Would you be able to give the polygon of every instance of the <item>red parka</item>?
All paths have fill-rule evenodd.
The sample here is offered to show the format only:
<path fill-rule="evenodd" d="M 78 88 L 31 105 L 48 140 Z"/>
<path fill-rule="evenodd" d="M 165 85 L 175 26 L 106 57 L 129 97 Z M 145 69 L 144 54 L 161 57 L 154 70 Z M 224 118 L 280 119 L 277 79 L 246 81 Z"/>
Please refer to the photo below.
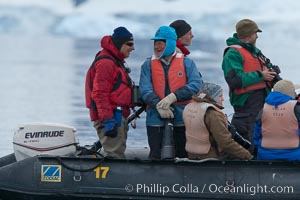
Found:
<path fill-rule="evenodd" d="M 90 95 L 97 108 L 89 107 L 90 111 L 90 115 L 92 122 L 97 120 L 102 121 L 113 117 L 113 111 L 117 106 L 121 106 L 123 111 L 123 115 L 125 118 L 129 116 L 130 112 L 129 107 L 131 105 L 132 91 L 132 82 L 129 76 L 128 72 L 124 66 L 125 58 L 115 46 L 112 41 L 110 36 L 104 36 L 101 41 L 101 47 L 104 49 L 96 56 L 103 56 L 103 55 L 111 57 L 112 59 L 103 58 L 97 61 L 93 66 L 95 69 L 92 75 L 93 79 L 93 87 Z M 88 93 L 88 89 L 86 86 L 86 96 Z M 87 106 L 89 104 L 87 101 Z"/>

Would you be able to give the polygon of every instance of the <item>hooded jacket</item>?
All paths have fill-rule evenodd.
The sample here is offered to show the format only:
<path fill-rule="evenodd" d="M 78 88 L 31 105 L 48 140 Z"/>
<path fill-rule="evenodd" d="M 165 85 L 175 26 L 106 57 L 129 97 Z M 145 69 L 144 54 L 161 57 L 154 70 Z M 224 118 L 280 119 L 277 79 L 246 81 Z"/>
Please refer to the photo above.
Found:
<path fill-rule="evenodd" d="M 122 106 L 123 115 L 126 119 L 130 113 L 129 107 L 131 104 L 132 87 L 132 83 L 128 73 L 124 66 L 125 58 L 115 46 L 112 41 L 110 36 L 104 36 L 101 41 L 101 46 L 103 49 L 98 56 L 106 55 L 113 58 L 117 62 L 115 62 L 111 59 L 102 59 L 96 62 L 94 66 L 95 68 L 95 76 L 93 80 L 93 87 L 91 95 L 96 105 L 97 109 L 96 111 L 91 109 L 90 110 L 91 117 L 93 121 L 97 120 L 102 121 L 113 117 L 113 110 L 118 106 Z M 115 63 L 119 63 L 119 66 Z M 120 85 L 117 88 L 116 85 Z"/>
<path fill-rule="evenodd" d="M 243 56 L 237 50 L 233 48 L 229 48 L 225 50 L 222 65 L 224 76 L 228 85 L 230 89 L 230 102 L 232 106 L 243 106 L 250 94 L 251 94 L 255 91 L 251 91 L 243 94 L 238 95 L 234 93 L 234 89 L 238 89 L 265 81 L 264 80 L 263 74 L 259 71 L 248 72 L 244 73 L 244 65 L 243 67 L 244 60 Z M 235 45 L 239 45 L 247 50 L 251 53 L 253 57 L 258 59 L 258 54 L 260 50 L 250 43 L 246 43 L 242 42 L 237 38 L 236 32 L 234 35 L 226 40 L 227 46 Z M 267 95 L 270 91 L 270 87 L 265 88 Z"/>
<path fill-rule="evenodd" d="M 254 144 L 258 149 L 258 154 L 257 158 L 263 160 L 300 160 L 300 147 L 298 146 L 297 148 L 291 149 L 280 149 L 276 148 L 276 149 L 262 147 L 262 117 L 264 110 L 262 110 L 257 121 L 256 122 L 254 132 Z M 283 94 L 279 92 L 273 91 L 267 96 L 265 104 L 266 104 L 276 108 L 280 105 L 295 101 L 295 100 L 290 97 L 290 96 Z M 294 107 L 294 111 L 293 113 L 289 113 L 291 117 L 284 117 L 281 119 L 280 126 L 284 127 L 287 126 L 295 125 L 290 123 L 298 123 L 298 135 L 300 135 L 299 126 L 300 128 L 300 105 L 296 104 Z M 263 123 L 267 123 L 271 124 L 272 123 L 272 117 L 270 117 L 266 119 L 265 118 Z M 294 122 L 286 119 L 289 119 L 294 118 L 296 115 L 297 121 L 298 122 Z M 267 121 L 267 120 L 271 120 L 271 121 Z M 277 135 L 280 133 L 276 133 Z M 286 144 L 283 145 L 286 146 Z"/>
<path fill-rule="evenodd" d="M 148 106 L 146 110 L 147 114 L 146 119 L 146 126 L 164 126 L 164 119 L 161 119 L 159 114 L 156 109 L 156 104 L 161 100 L 159 96 L 154 92 L 152 80 L 151 63 L 151 58 L 148 58 L 143 64 L 141 68 L 141 72 L 139 86 L 141 96 L 144 101 Z M 201 86 L 202 81 L 195 64 L 190 58 L 184 57 L 183 61 L 186 74 L 187 81 L 186 85 L 185 85 L 174 92 L 177 98 L 177 102 L 181 102 L 186 101 L 191 99 L 192 95 L 198 92 Z M 174 109 L 174 117 L 173 122 L 174 126 L 182 126 L 184 125 L 182 117 L 182 113 L 185 105 L 174 105 L 170 106 Z M 164 62 L 160 61 L 163 67 L 166 77 L 168 73 L 169 65 Z M 165 87 L 165 96 L 169 95 L 171 90 L 167 84 Z"/>

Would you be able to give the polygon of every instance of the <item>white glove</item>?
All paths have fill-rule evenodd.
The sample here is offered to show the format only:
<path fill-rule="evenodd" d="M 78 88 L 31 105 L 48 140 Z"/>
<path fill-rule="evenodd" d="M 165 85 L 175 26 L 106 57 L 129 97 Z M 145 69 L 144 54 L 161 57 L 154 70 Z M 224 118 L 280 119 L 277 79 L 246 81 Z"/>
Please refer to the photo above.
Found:
<path fill-rule="evenodd" d="M 157 107 L 156 108 L 161 118 L 165 119 L 168 118 L 174 118 L 174 115 L 170 108 L 166 109 L 162 109 Z"/>
<path fill-rule="evenodd" d="M 173 93 L 171 93 L 168 95 L 160 101 L 158 103 L 156 106 L 156 108 L 168 109 L 170 106 L 172 104 L 177 101 L 176 95 Z"/>

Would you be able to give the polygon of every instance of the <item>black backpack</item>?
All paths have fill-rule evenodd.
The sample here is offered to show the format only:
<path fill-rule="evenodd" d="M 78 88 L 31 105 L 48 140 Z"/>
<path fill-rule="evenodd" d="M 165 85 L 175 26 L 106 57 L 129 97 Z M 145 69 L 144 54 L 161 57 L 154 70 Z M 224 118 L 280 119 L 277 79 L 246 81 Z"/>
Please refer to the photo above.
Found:
<path fill-rule="evenodd" d="M 99 55 L 101 51 L 99 51 L 96 55 L 94 60 L 90 67 L 89 68 L 86 75 L 85 90 L 86 107 L 93 110 L 97 110 L 96 105 L 94 101 L 91 96 L 92 91 L 93 87 L 93 82 L 95 75 L 95 68 L 94 66 L 96 62 L 102 59 L 109 59 L 113 61 L 118 65 L 119 65 L 115 59 L 111 57 L 106 55 L 98 56 Z"/>

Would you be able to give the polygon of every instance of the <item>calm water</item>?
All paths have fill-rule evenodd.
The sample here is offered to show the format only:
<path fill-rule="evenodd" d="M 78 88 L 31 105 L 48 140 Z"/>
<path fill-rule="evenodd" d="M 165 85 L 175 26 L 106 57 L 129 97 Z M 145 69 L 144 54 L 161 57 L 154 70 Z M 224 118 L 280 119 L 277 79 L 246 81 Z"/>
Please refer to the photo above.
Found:
<path fill-rule="evenodd" d="M 0 67 L 1 71 L 0 76 L 1 95 L 0 102 L 0 131 L 1 135 L 0 146 L 0 156 L 13 152 L 12 138 L 19 123 L 42 122 L 60 123 L 70 125 L 76 128 L 79 141 L 81 145 L 90 144 L 97 140 L 96 134 L 89 119 L 89 114 L 84 103 L 84 90 L 85 74 L 96 53 L 99 48 L 99 40 L 75 40 L 63 38 L 45 37 L 0 36 L 0 41 Z M 216 41 L 194 41 L 192 48 L 196 55 L 193 58 L 197 64 L 206 81 L 213 81 L 217 83 L 223 84 L 226 92 L 227 87 L 224 83 L 222 72 L 220 66 L 222 51 L 222 47 L 218 46 Z M 139 80 L 140 67 L 146 57 L 149 57 L 152 53 L 153 41 L 145 40 L 136 40 L 136 49 L 127 61 L 132 70 L 131 75 L 137 84 Z M 145 128 L 145 113 L 137 121 L 137 129 L 130 128 L 128 139 L 128 146 L 139 147 L 147 146 L 147 140 Z M 206 51 L 206 55 L 202 56 L 200 50 Z M 230 108 L 229 104 L 225 102 L 229 111 L 230 113 Z"/>

